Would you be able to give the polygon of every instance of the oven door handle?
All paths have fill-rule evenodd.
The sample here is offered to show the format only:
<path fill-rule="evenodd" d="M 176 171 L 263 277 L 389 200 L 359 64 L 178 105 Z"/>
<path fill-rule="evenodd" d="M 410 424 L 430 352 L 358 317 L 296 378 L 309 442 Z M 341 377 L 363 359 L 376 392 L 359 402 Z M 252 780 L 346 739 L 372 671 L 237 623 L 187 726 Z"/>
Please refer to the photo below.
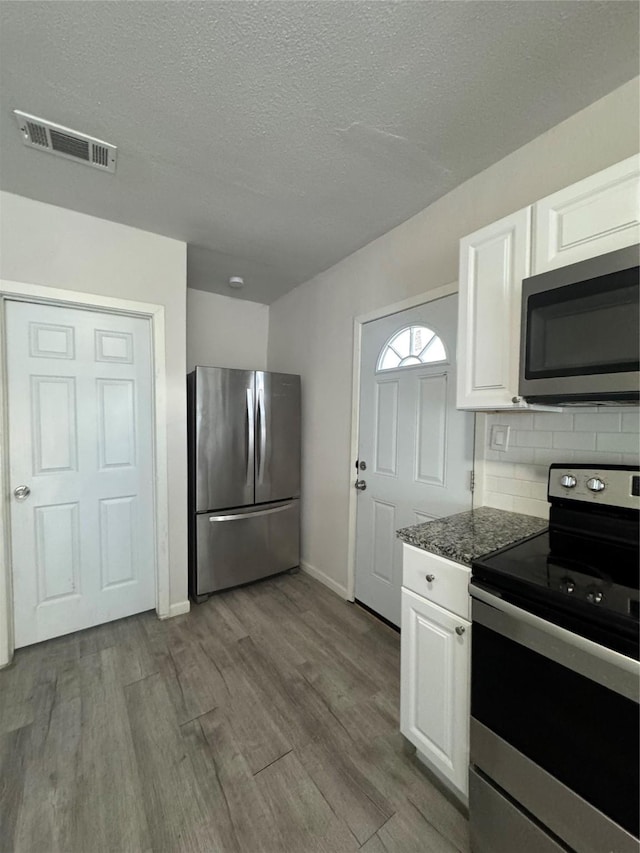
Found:
<path fill-rule="evenodd" d="M 472 621 L 483 626 L 557 663 L 594 681 L 635 702 L 640 703 L 640 662 L 572 632 L 520 608 L 472 584 Z"/>

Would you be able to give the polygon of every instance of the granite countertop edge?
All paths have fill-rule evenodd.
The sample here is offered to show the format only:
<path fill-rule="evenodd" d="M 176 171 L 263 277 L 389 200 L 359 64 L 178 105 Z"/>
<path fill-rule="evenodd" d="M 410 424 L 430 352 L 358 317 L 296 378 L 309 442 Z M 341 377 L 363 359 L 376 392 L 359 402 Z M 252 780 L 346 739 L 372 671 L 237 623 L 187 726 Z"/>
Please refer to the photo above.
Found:
<path fill-rule="evenodd" d="M 542 518 L 487 507 L 486 506 L 398 530 L 396 535 L 402 541 L 431 553 L 454 561 L 469 567 L 474 559 L 544 530 L 548 528 L 548 521 Z"/>

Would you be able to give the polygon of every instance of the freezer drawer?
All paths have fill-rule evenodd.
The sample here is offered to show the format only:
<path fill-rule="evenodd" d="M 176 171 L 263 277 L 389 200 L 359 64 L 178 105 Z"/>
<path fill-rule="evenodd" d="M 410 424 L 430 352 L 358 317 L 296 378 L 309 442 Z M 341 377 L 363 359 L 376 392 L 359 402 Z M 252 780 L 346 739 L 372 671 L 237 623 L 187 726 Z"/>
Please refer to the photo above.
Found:
<path fill-rule="evenodd" d="M 255 580 L 295 567 L 299 565 L 299 542 L 300 520 L 299 499 L 246 508 L 201 514 L 196 517 L 196 569 L 192 594 L 202 595 Z"/>
<path fill-rule="evenodd" d="M 470 841 L 473 853 L 552 853 L 565 853 L 566 848 L 558 843 L 481 776 L 471 766 L 469 776 Z"/>

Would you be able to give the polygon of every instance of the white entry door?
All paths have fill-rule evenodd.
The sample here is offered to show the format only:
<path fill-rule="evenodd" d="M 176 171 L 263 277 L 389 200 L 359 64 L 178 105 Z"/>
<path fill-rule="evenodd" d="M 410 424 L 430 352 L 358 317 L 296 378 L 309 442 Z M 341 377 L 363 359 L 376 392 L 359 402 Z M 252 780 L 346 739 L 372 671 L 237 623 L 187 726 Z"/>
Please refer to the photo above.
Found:
<path fill-rule="evenodd" d="M 358 477 L 366 486 L 358 496 L 356 550 L 355 598 L 394 624 L 400 626 L 402 565 L 401 546 L 395 535 L 396 529 L 471 509 L 470 475 L 473 467 L 473 414 L 456 410 L 456 344 L 457 298 L 455 294 L 366 324 L 362 332 L 360 400 L 359 463 Z"/>
<path fill-rule="evenodd" d="M 20 302 L 6 302 L 6 323 L 10 465 L 12 562 L 16 648 L 156 607 L 155 574 L 151 352 L 150 324 L 143 318 Z"/>

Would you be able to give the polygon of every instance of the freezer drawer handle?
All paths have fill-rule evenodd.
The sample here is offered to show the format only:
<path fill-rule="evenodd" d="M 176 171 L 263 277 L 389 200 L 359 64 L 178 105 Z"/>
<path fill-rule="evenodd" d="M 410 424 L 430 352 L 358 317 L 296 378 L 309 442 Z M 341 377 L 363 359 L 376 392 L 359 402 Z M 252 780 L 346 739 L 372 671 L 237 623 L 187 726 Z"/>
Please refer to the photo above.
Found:
<path fill-rule="evenodd" d="M 288 509 L 294 505 L 290 503 L 285 505 L 256 512 L 252 512 L 239 514 L 210 516 L 209 519 L 210 522 L 223 522 L 248 519 L 259 517 L 281 512 Z"/>

